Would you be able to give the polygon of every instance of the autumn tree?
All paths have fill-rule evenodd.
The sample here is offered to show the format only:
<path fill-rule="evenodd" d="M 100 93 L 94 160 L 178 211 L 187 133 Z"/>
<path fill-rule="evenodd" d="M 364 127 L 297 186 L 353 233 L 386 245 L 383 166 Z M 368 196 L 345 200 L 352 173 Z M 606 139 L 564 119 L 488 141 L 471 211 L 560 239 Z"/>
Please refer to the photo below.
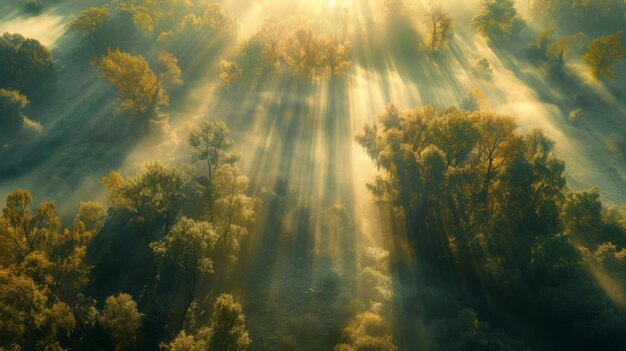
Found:
<path fill-rule="evenodd" d="M 151 69 L 149 63 L 143 56 L 130 54 L 117 49 L 113 50 L 109 49 L 107 55 L 92 61 L 92 65 L 101 71 L 99 76 L 108 81 L 117 88 L 122 101 L 122 109 L 153 118 L 159 108 L 169 104 L 168 87 L 175 87 L 183 85 L 180 79 L 181 72 L 175 57 L 167 53 L 162 53 L 157 56 L 157 68 L 156 72 Z"/>
<path fill-rule="evenodd" d="M 528 46 L 531 51 L 536 54 L 541 56 L 541 58 L 545 58 L 547 56 L 548 46 L 553 42 L 554 38 L 555 29 L 552 27 L 548 27 L 538 32 L 533 40 Z"/>
<path fill-rule="evenodd" d="M 156 162 L 147 164 L 137 176 L 131 177 L 125 177 L 114 171 L 110 173 L 108 177 L 103 178 L 102 182 L 107 192 L 109 202 L 113 211 L 118 211 L 130 215 L 132 220 L 143 225 L 146 231 L 144 235 L 153 236 L 166 232 L 175 222 L 183 207 L 186 197 L 186 188 L 191 180 L 189 174 L 184 170 L 164 166 Z"/>
<path fill-rule="evenodd" d="M 516 28 L 520 23 L 518 18 L 514 0 L 481 0 L 479 7 L 479 14 L 472 19 L 471 25 L 481 34 L 485 37 L 493 39 L 500 38 L 505 38 L 511 35 Z"/>
<path fill-rule="evenodd" d="M 426 18 L 425 23 L 430 31 L 430 39 L 428 45 L 430 51 L 433 52 L 439 51 L 444 48 L 447 43 L 454 35 L 454 22 L 448 13 L 442 8 L 441 3 L 437 2 L 438 3 L 431 3 L 426 13 Z"/>
<path fill-rule="evenodd" d="M 498 203 L 516 203 L 537 187 L 545 197 L 537 200 L 537 206 L 518 205 L 523 209 L 510 211 L 502 208 L 501 216 L 508 216 L 510 221 L 517 224 L 525 216 L 538 216 L 557 201 L 553 188 L 562 189 L 562 176 L 563 168 L 553 162 L 551 143 L 538 143 L 541 138 L 524 140 L 516 131 L 516 125 L 512 118 L 482 111 L 471 113 L 451 109 L 442 112 L 429 107 L 423 107 L 402 111 L 390 104 L 375 126 L 368 126 L 356 138 L 377 165 L 387 171 L 368 186 L 380 203 L 390 207 L 406 219 L 408 232 L 414 232 L 424 251 L 419 253 L 437 260 L 449 254 L 459 243 L 449 246 L 446 242 L 451 234 L 437 224 L 444 220 L 450 226 L 458 225 L 461 232 L 477 227 L 496 225 L 483 222 L 489 220 L 488 212 L 482 212 Z M 516 174 L 529 174 L 521 179 L 516 178 Z M 544 156 L 538 151 L 531 152 L 526 150 L 544 150 Z M 523 213 L 522 217 L 511 216 L 514 213 Z M 467 241 L 475 235 L 467 233 Z M 431 234 L 421 237 L 422 231 Z"/>
<path fill-rule="evenodd" d="M 57 296 L 66 301 L 76 302 L 81 299 L 78 295 L 83 287 L 89 282 L 89 277 L 92 267 L 86 261 L 86 256 L 88 247 L 91 241 L 99 232 L 103 225 L 105 216 L 105 212 L 99 204 L 92 202 L 81 202 L 78 212 L 74 220 L 72 228 L 66 228 L 56 238 L 53 242 L 51 248 L 48 252 L 51 261 L 55 264 L 54 269 L 54 286 L 53 290 Z"/>
<path fill-rule="evenodd" d="M 345 40 L 342 42 L 338 42 L 332 39 L 328 41 L 326 48 L 326 73 L 328 77 L 341 77 L 345 75 L 348 69 L 352 64 L 351 60 L 350 60 L 352 48 L 351 42 L 349 40 Z"/>
<path fill-rule="evenodd" d="M 241 305 L 235 301 L 231 294 L 222 294 L 216 298 L 213 307 L 213 311 L 210 318 L 208 326 L 203 326 L 192 332 L 181 331 L 172 341 L 167 344 L 161 344 L 161 348 L 167 351 L 185 351 L 189 350 L 193 351 L 212 350 L 239 351 L 247 350 L 251 343 L 251 340 L 245 326 L 245 316 Z"/>
<path fill-rule="evenodd" d="M 394 344 L 391 336 L 388 331 L 390 330 L 388 323 L 379 315 L 371 311 L 367 311 L 358 314 L 344 330 L 345 337 L 351 342 L 339 344 L 333 349 L 336 351 L 360 351 L 364 350 L 383 351 L 394 351 L 398 349 Z"/>
<path fill-rule="evenodd" d="M 58 339 L 59 335 L 68 334 L 73 330 L 76 324 L 76 320 L 69 307 L 64 302 L 55 302 L 48 297 L 44 288 L 27 276 L 14 273 L 6 269 L 0 269 L 0 347 L 10 349 L 61 349 Z"/>
<path fill-rule="evenodd" d="M 561 65 L 565 63 L 569 57 L 571 52 L 580 46 L 581 46 L 584 36 L 583 32 L 570 35 L 564 36 L 549 45 L 546 52 L 548 57 L 554 60 Z"/>
<path fill-rule="evenodd" d="M 214 182 L 215 194 L 213 209 L 215 213 L 214 224 L 219 236 L 217 247 L 216 259 L 223 264 L 228 266 L 237 261 L 239 250 L 239 243 L 242 237 L 248 233 L 247 227 L 254 219 L 254 199 L 246 194 L 248 189 L 249 181 L 247 177 L 243 175 L 237 165 L 225 164 L 217 169 Z"/>
<path fill-rule="evenodd" d="M 94 38 L 95 35 L 102 27 L 107 21 L 109 17 L 109 10 L 105 7 L 91 7 L 84 10 L 74 19 L 70 23 L 70 29 L 83 34 L 84 36 Z"/>
<path fill-rule="evenodd" d="M 213 310 L 210 321 L 211 336 L 208 345 L 208 349 L 213 350 L 236 351 L 243 351 L 247 349 L 251 343 L 251 340 L 245 326 L 245 316 L 241 304 L 237 303 L 231 295 L 227 294 L 223 294 L 217 297 L 213 306 Z"/>
<path fill-rule="evenodd" d="M 297 30 L 289 35 L 283 42 L 282 51 L 283 58 L 290 69 L 294 76 L 302 79 L 313 80 L 318 79 L 325 65 L 327 58 L 325 49 L 327 44 L 326 41 L 327 39 L 315 33 L 310 29 L 301 28 Z"/>
<path fill-rule="evenodd" d="M 115 346 L 115 350 L 125 350 L 131 348 L 135 342 L 137 333 L 141 326 L 143 315 L 137 311 L 137 307 L 136 303 L 130 295 L 121 292 L 120 294 L 107 297 L 104 308 L 100 317 L 100 322 L 106 330 L 108 330 L 113 340 Z"/>
<path fill-rule="evenodd" d="M 10 329 L 6 335 L 8 341 L 27 349 L 59 348 L 61 340 L 71 339 L 70 332 L 79 338 L 85 335 L 85 329 L 93 325 L 94 302 L 80 293 L 89 278 L 90 267 L 85 261 L 87 246 L 91 240 L 100 230 L 105 213 L 100 206 L 94 203 L 82 203 L 76 217 L 72 228 L 62 228 L 60 220 L 55 213 L 55 205 L 51 202 L 45 202 L 37 206 L 35 213 L 31 212 L 32 198 L 31 193 L 24 189 L 19 189 L 8 195 L 0 222 L 0 240 L 2 247 L 0 265 L 0 269 L 4 274 L 0 280 L 6 279 L 2 286 L 7 289 L 0 292 L 0 305 L 14 303 L 14 309 L 11 317 L 0 316 L 0 325 L 8 325 L 5 318 L 13 319 L 16 325 L 6 327 Z M 19 295 L 24 298 L 18 304 L 14 298 Z M 35 322 L 28 322 L 31 317 Z"/>
<path fill-rule="evenodd" d="M 190 144 L 193 148 L 192 158 L 194 162 L 202 162 L 206 167 L 206 171 L 195 177 L 195 185 L 202 209 L 199 217 L 212 223 L 219 236 L 216 246 L 216 259 L 222 263 L 231 263 L 237 260 L 240 238 L 247 233 L 246 225 L 254 219 L 254 199 L 246 195 L 249 181 L 247 177 L 242 175 L 236 163 L 238 155 L 230 150 L 234 142 L 230 137 L 230 131 L 224 121 L 208 121 L 193 129 L 188 138 Z"/>
<path fill-rule="evenodd" d="M 55 215 L 55 204 L 52 202 L 43 202 L 37 206 L 35 213 L 31 213 L 32 197 L 31 193 L 24 189 L 18 189 L 7 196 L 6 205 L 2 210 L 3 214 L 0 220 L 0 236 L 3 242 L 3 259 L 9 262 L 21 262 L 33 251 L 45 251 L 51 246 L 53 241 L 60 235 L 61 227 L 60 219 Z"/>
<path fill-rule="evenodd" d="M 160 345 L 161 349 L 168 351 L 203 351 L 207 350 L 208 344 L 210 340 L 211 334 L 211 329 L 207 327 L 203 327 L 195 333 L 188 333 L 183 330 L 169 343 Z"/>
<path fill-rule="evenodd" d="M 610 35 L 603 36 L 592 41 L 589 45 L 583 59 L 591 68 L 594 74 L 599 77 L 604 77 L 613 81 L 617 79 L 617 75 L 615 73 L 615 66 L 626 58 L 626 48 L 622 44 L 622 32 L 618 32 Z"/>
<path fill-rule="evenodd" d="M 214 249 L 219 236 L 208 222 L 196 221 L 186 217 L 181 217 L 166 236 L 161 239 L 150 244 L 155 256 L 163 268 L 171 267 L 182 277 L 181 281 L 185 288 L 185 298 L 182 304 L 182 310 L 176 323 L 176 330 L 181 330 L 187 312 L 196 296 L 197 283 L 214 272 Z"/>

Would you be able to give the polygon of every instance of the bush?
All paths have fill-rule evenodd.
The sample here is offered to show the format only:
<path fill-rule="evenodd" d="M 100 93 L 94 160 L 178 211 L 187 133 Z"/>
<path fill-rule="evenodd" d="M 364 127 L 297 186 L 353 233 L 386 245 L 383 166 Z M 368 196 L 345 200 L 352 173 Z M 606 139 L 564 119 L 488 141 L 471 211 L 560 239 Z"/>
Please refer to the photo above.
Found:
<path fill-rule="evenodd" d="M 27 0 L 25 6 L 25 10 L 27 13 L 36 14 L 34 15 L 39 14 L 42 10 L 42 6 L 40 1 L 38 0 Z"/>

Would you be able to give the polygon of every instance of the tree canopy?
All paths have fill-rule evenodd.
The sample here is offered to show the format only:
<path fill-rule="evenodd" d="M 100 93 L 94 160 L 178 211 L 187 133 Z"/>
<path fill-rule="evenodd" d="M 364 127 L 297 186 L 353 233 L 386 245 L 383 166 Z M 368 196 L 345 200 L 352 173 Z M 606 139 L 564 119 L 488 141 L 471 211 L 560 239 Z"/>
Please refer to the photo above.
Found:
<path fill-rule="evenodd" d="M 108 81 L 117 88 L 122 103 L 121 107 L 140 115 L 147 115 L 152 117 L 158 108 L 169 105 L 169 96 L 167 88 L 180 86 L 184 83 L 180 78 L 181 72 L 175 57 L 167 53 L 162 53 L 157 56 L 157 68 L 156 72 L 151 69 L 149 63 L 143 56 L 130 54 L 117 49 L 113 50 L 109 49 L 107 55 L 92 61 L 92 65 L 100 69 L 100 77 Z"/>

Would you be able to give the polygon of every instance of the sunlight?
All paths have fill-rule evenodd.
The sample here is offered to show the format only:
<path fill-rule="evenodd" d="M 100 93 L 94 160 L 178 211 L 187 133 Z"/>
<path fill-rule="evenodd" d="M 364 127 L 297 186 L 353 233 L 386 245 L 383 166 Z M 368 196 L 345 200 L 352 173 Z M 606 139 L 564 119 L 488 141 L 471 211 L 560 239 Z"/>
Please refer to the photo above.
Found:
<path fill-rule="evenodd" d="M 626 349 L 626 200 L 626 102 L 623 98 L 626 54 L 622 36 L 626 3 L 614 1 L 580 3 L 496 0 L 405 1 L 401 0 L 222 0 L 103 0 L 88 4 L 69 1 L 9 0 L 0 5 L 0 33 L 21 33 L 0 38 L 0 199 L 0 296 L 0 349 L 275 350 L 332 351 L 469 350 L 486 345 L 509 350 Z M 43 127 L 36 134 L 27 127 L 30 120 Z M 3 314 L 19 316 L 7 323 Z"/>

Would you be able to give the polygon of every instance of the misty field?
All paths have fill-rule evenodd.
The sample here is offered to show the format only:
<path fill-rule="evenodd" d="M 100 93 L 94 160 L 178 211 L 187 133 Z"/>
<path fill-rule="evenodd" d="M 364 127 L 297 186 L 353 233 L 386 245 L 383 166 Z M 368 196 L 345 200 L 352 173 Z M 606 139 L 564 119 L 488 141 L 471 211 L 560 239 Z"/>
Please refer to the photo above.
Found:
<path fill-rule="evenodd" d="M 626 350 L 626 62 L 626 3 L 622 0 L 297 0 L 293 1 L 185 0 L 1 0 L 0 5 L 0 235 L 0 350 L 323 350 L 346 351 L 439 350 Z"/>

